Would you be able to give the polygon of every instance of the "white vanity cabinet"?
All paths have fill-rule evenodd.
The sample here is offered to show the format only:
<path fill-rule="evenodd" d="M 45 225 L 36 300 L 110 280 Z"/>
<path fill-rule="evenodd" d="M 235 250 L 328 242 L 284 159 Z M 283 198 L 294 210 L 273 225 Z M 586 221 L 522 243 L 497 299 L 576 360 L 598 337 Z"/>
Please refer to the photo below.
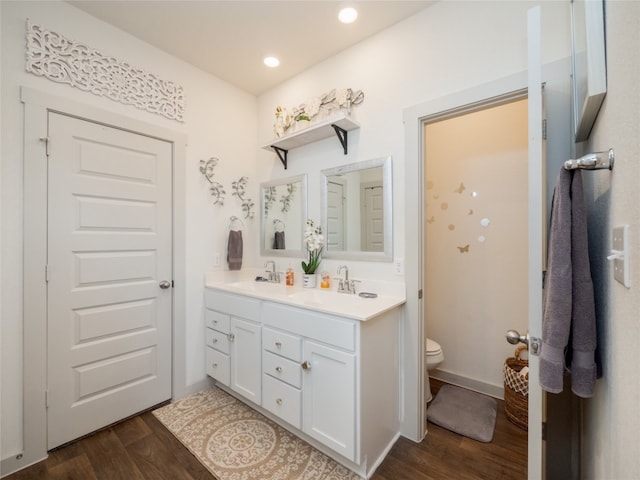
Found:
<path fill-rule="evenodd" d="M 205 289 L 207 352 L 206 350 L 207 374 L 260 406 L 262 394 L 260 301 L 241 296 Z"/>
<path fill-rule="evenodd" d="M 297 291 L 287 290 L 280 301 L 227 292 L 208 287 L 206 291 L 207 323 L 207 373 L 215 378 L 222 387 L 255 404 L 255 408 L 364 478 L 369 478 L 398 438 L 400 429 L 399 401 L 399 338 L 401 310 L 393 306 L 367 317 L 343 316 L 292 303 L 290 299 Z M 228 378 L 221 374 L 221 359 L 228 358 Z M 340 301 L 365 302 L 355 298 L 339 297 Z M 372 304 L 362 303 L 362 310 Z M 227 330 L 230 341 L 225 342 Z M 215 369 L 212 362 L 220 364 Z"/>
<path fill-rule="evenodd" d="M 356 461 L 356 420 L 358 413 L 356 393 L 357 377 L 356 338 L 359 322 L 276 303 L 264 302 L 262 310 L 262 320 L 265 327 L 264 355 L 267 359 L 277 351 L 290 350 L 291 338 L 297 339 L 295 344 L 301 346 L 300 353 L 287 356 L 290 360 L 299 362 L 298 367 L 301 372 L 301 427 L 292 422 L 305 433 L 352 461 Z M 286 410 L 275 397 L 276 404 L 264 402 L 263 407 L 286 420 L 283 414 Z M 265 376 L 278 378 L 269 367 L 269 362 L 264 361 Z M 295 388 L 295 382 L 280 381 Z M 280 386 L 287 392 L 288 386 Z M 265 383 L 266 388 L 270 382 L 269 378 Z M 276 343 L 282 345 L 279 350 Z"/>

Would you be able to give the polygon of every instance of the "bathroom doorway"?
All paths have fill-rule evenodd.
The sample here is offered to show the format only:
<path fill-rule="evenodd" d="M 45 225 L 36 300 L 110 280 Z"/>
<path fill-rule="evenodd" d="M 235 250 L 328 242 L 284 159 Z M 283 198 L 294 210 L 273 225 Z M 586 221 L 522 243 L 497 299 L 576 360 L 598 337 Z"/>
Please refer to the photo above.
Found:
<path fill-rule="evenodd" d="M 528 330 L 528 101 L 525 94 L 499 104 L 481 105 L 452 114 L 437 115 L 425 122 L 423 128 L 425 221 L 424 226 L 424 267 L 425 329 L 428 337 L 441 345 L 445 360 L 436 371 L 429 372 L 434 378 L 465 387 L 499 398 L 503 397 L 502 366 L 506 358 L 513 355 L 513 347 L 504 340 L 504 334 L 508 329 Z"/>

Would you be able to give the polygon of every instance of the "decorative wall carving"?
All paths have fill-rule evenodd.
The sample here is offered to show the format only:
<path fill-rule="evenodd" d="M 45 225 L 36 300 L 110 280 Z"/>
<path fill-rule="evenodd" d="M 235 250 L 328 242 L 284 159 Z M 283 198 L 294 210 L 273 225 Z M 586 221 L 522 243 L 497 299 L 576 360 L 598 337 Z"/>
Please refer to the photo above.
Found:
<path fill-rule="evenodd" d="M 183 121 L 185 102 L 183 88 L 172 81 L 164 80 L 151 73 L 143 71 L 113 57 L 107 56 L 88 46 L 68 39 L 62 35 L 27 21 L 27 54 L 26 71 L 59 83 L 65 83 L 85 91 L 125 104 L 178 121 Z"/>

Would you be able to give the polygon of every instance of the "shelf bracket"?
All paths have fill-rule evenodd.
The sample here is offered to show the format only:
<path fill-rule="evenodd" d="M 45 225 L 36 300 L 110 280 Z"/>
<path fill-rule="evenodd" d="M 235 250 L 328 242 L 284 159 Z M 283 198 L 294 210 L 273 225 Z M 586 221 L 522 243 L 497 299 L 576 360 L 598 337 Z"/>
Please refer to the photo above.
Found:
<path fill-rule="evenodd" d="M 285 171 L 287 169 L 288 151 L 288 150 L 275 146 L 272 145 L 271 147 L 277 154 L 284 167 Z"/>
<path fill-rule="evenodd" d="M 343 149 L 345 156 L 348 152 L 347 142 L 348 138 L 348 131 L 342 128 L 335 124 L 330 125 L 333 127 L 338 138 L 343 148 Z"/>

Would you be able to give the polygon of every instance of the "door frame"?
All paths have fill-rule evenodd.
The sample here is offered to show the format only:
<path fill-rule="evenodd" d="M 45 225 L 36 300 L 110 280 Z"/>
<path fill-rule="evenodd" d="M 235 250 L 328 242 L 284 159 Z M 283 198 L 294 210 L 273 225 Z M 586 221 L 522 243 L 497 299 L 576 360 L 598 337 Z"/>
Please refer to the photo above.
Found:
<path fill-rule="evenodd" d="M 24 218 L 30 220 L 23 223 L 24 238 L 23 255 L 24 269 L 23 286 L 24 290 L 23 307 L 23 446 L 22 453 L 9 462 L 3 461 L 3 470 L 13 471 L 47 458 L 47 418 L 46 401 L 47 379 L 47 289 L 45 278 L 45 268 L 47 256 L 47 187 L 46 148 L 56 148 L 44 141 L 48 134 L 48 113 L 54 112 L 166 141 L 172 144 L 172 234 L 173 252 L 172 265 L 174 285 L 173 291 L 172 332 L 172 399 L 179 398 L 186 393 L 186 334 L 184 320 L 186 313 L 186 239 L 185 216 L 176 213 L 184 212 L 186 201 L 186 183 L 184 167 L 186 159 L 187 136 L 181 133 L 23 86 L 21 90 L 21 101 L 24 105 Z"/>
<path fill-rule="evenodd" d="M 402 434 L 415 441 L 421 441 L 426 434 L 426 412 L 423 386 L 425 381 L 424 362 L 424 339 L 426 335 L 424 323 L 423 279 L 424 226 L 426 221 L 425 217 L 423 180 L 424 176 L 424 165 L 423 156 L 424 148 L 422 131 L 426 120 L 435 116 L 446 119 L 445 112 L 452 116 L 471 109 L 475 105 L 491 106 L 492 102 L 499 104 L 515 98 L 521 92 L 526 92 L 528 84 L 527 71 L 519 73 L 448 95 L 405 109 L 403 113 L 405 136 L 405 205 L 416 205 L 417 209 L 406 209 L 407 212 L 415 211 L 415 216 L 407 217 L 405 224 L 405 257 L 413 260 L 405 263 L 405 278 L 407 297 L 405 308 L 405 317 L 402 339 L 404 346 L 401 362 L 404 374 L 403 379 Z"/>

